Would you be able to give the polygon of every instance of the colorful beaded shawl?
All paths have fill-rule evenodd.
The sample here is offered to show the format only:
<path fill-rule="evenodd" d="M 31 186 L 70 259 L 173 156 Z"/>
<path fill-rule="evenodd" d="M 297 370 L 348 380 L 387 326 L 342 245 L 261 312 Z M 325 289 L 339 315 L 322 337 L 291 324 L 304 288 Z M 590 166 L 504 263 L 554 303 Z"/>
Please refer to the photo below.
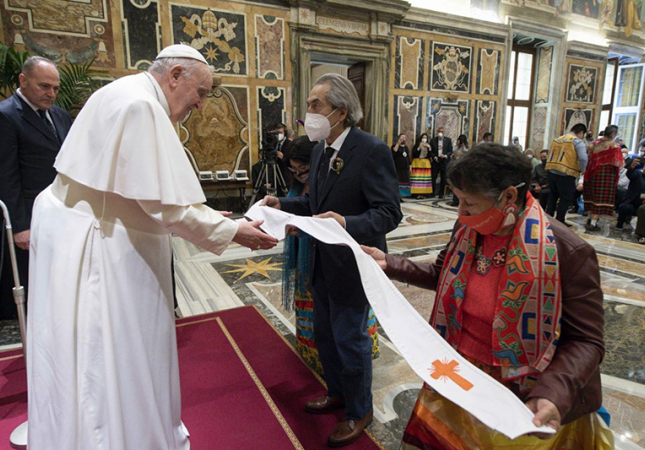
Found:
<path fill-rule="evenodd" d="M 556 349 L 560 333 L 561 303 L 561 291 L 557 249 L 549 220 L 537 201 L 529 193 L 525 208 L 517 220 L 509 245 L 504 272 L 500 279 L 497 291 L 499 292 L 492 329 L 492 351 L 495 366 L 499 366 L 504 380 L 515 379 L 518 384 L 525 384 L 526 376 L 536 376 L 548 366 Z M 462 306 L 471 266 L 475 259 L 477 233 L 463 224 L 456 232 L 448 247 L 437 291 L 436 301 L 430 324 L 456 349 L 460 340 L 462 317 Z M 475 297 L 469 294 L 469 301 Z"/>

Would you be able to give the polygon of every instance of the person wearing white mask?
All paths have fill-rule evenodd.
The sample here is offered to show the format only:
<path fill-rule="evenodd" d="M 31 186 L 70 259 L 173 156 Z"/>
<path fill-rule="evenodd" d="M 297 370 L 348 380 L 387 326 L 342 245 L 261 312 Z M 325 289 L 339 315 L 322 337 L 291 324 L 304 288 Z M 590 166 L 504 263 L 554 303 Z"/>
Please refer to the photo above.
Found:
<path fill-rule="evenodd" d="M 276 148 L 278 157 L 283 161 L 289 161 L 291 149 L 293 144 L 291 140 L 287 139 L 287 129 L 286 124 L 280 123 L 275 126 L 274 131 L 278 132 L 277 137 L 278 142 Z"/>
<path fill-rule="evenodd" d="M 427 195 L 433 194 L 432 175 L 431 177 L 430 145 L 427 133 L 423 133 L 417 140 L 416 144 L 413 150 L 413 158 L 411 166 L 410 182 L 411 190 L 411 195 L 416 196 L 417 199 L 423 199 Z"/>
<path fill-rule="evenodd" d="M 265 197 L 262 204 L 300 215 L 335 219 L 357 242 L 386 250 L 386 234 L 396 228 L 402 218 L 395 167 L 389 147 L 380 139 L 359 129 L 354 125 L 364 116 L 354 85 L 346 78 L 337 74 L 326 74 L 317 80 L 307 100 L 308 110 L 305 122 L 306 133 L 312 141 L 322 141 L 313 149 L 309 179 L 309 191 L 307 195 L 291 198 Z M 316 414 L 325 414 L 341 408 L 345 409 L 345 419 L 339 422 L 328 438 L 328 445 L 335 447 L 345 445 L 357 440 L 373 418 L 371 385 L 372 379 L 372 344 L 367 328 L 370 308 L 363 290 L 356 262 L 350 249 L 314 241 L 312 280 L 314 299 L 314 318 L 315 340 L 328 389 L 327 395 L 309 400 L 305 405 L 306 411 Z"/>
<path fill-rule="evenodd" d="M 451 139 L 445 136 L 443 127 L 439 127 L 437 130 L 437 136 L 430 141 L 432 163 L 432 184 L 439 196 L 439 198 L 443 198 L 446 185 L 446 168 L 453 151 L 453 148 Z M 437 178 L 440 177 L 440 182 L 438 186 L 437 182 Z"/>

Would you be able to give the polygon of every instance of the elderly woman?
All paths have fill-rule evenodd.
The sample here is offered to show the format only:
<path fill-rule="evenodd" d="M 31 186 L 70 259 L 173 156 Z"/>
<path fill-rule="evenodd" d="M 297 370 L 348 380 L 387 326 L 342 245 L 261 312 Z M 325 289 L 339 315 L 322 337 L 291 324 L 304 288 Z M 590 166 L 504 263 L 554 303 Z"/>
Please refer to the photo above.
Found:
<path fill-rule="evenodd" d="M 572 449 L 610 448 L 597 445 L 596 435 L 609 430 L 599 425 L 597 411 L 602 401 L 599 366 L 604 354 L 602 297 L 598 263 L 594 249 L 559 222 L 548 217 L 538 203 L 528 192 L 532 172 L 529 160 L 514 148 L 491 144 L 481 144 L 453 163 L 448 170 L 448 180 L 460 200 L 459 217 L 448 244 L 433 263 L 423 263 L 385 254 L 375 249 L 365 248 L 391 278 L 438 292 L 429 323 L 463 356 L 510 389 L 535 413 L 534 424 L 549 426 L 558 431 L 555 438 L 541 441 L 541 436 L 524 436 L 512 441 L 486 427 L 474 417 L 439 395 L 426 385 L 421 390 L 403 439 L 403 449 L 489 449 L 493 448 Z"/>

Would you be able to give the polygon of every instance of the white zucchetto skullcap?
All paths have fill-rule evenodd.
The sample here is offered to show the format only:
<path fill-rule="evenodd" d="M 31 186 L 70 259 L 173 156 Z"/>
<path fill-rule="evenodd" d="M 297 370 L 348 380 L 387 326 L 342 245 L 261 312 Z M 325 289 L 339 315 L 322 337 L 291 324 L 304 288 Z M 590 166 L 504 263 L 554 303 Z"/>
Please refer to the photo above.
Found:
<path fill-rule="evenodd" d="M 182 44 L 175 44 L 169 46 L 165 48 L 160 52 L 156 58 L 156 60 L 164 58 L 185 58 L 194 59 L 204 63 L 204 64 L 209 65 L 204 57 L 199 51 L 192 47 L 188 45 Z"/>

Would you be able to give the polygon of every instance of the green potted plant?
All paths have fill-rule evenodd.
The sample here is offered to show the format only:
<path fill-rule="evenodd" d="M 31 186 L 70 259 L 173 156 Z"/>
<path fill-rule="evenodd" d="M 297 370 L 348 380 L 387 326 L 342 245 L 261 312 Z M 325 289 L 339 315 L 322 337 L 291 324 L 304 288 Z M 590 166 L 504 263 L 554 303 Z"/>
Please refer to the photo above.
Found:
<path fill-rule="evenodd" d="M 56 100 L 56 105 L 66 110 L 74 117 L 82 107 L 87 99 L 99 86 L 93 77 L 104 72 L 91 69 L 94 59 L 84 64 L 66 64 L 58 66 L 60 78 L 60 88 Z M 26 59 L 31 55 L 27 52 L 20 52 L 0 41 L 0 97 L 4 99 L 12 95 L 20 85 L 18 76 Z"/>

